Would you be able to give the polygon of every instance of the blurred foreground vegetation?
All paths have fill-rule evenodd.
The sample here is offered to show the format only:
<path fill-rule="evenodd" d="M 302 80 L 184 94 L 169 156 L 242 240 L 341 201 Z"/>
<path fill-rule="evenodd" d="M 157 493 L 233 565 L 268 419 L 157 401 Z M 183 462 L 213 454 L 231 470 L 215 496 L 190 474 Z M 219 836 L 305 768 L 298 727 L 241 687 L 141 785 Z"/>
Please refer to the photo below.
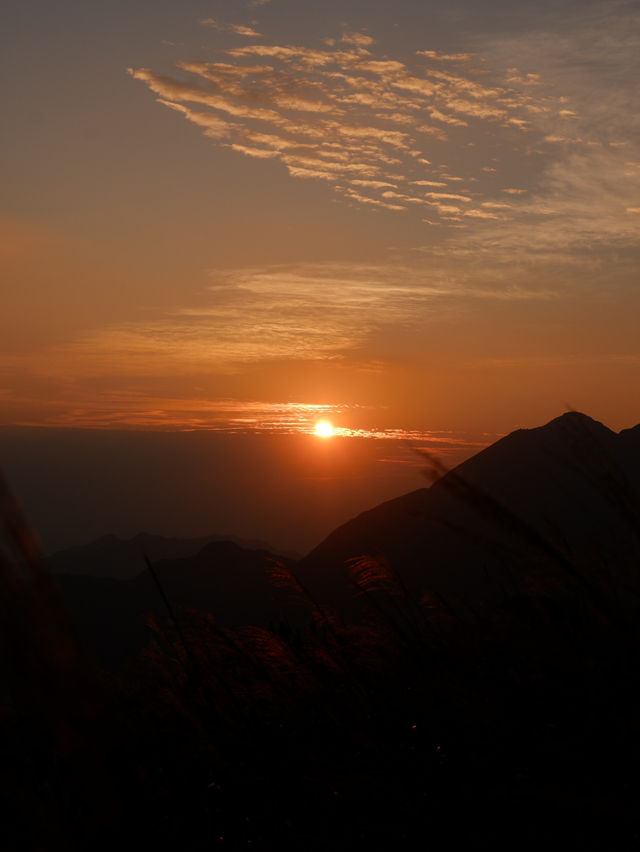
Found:
<path fill-rule="evenodd" d="M 351 561 L 352 592 L 360 597 L 365 617 L 358 623 L 344 623 L 313 601 L 288 568 L 275 562 L 269 566 L 273 582 L 287 589 L 306 615 L 301 628 L 282 622 L 264 628 L 221 629 L 207 613 L 168 607 L 166 619 L 152 622 L 156 638 L 143 656 L 117 675 L 104 672 L 78 653 L 50 577 L 43 571 L 30 533 L 5 487 L 2 511 L 6 547 L 0 574 L 2 681 L 0 695 L 1 800 L 3 849 L 104 849 L 125 843 L 148 849 L 262 849 L 321 850 L 447 848 L 460 841 L 473 848 L 633 849 L 639 842 L 638 807 L 640 756 L 640 601 L 631 594 L 622 599 L 609 572 L 585 574 L 559 558 L 558 570 L 527 577 L 527 593 L 478 608 L 462 620 L 443 598 L 411 598 L 392 566 L 369 557 Z M 19 556 L 20 572 L 8 555 Z"/>

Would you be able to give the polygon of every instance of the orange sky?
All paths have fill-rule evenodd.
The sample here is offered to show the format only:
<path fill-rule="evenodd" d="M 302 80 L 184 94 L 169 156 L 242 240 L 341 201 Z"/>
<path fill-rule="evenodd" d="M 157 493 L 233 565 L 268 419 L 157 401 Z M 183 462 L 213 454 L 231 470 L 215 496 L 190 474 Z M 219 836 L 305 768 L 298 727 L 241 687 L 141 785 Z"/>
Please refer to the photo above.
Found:
<path fill-rule="evenodd" d="M 618 429 L 640 421 L 638 249 L 640 214 L 639 54 L 640 12 L 634 2 L 488 3 L 325 3 L 321 12 L 292 1 L 117 3 L 106 9 L 84 4 L 9 3 L 2 55 L 8 119 L 1 144 L 0 265 L 4 308 L 0 317 L 0 423 L 104 427 L 306 430 L 313 416 L 303 405 L 325 405 L 338 426 L 348 430 L 461 430 L 496 433 L 539 424 L 573 406 Z"/>

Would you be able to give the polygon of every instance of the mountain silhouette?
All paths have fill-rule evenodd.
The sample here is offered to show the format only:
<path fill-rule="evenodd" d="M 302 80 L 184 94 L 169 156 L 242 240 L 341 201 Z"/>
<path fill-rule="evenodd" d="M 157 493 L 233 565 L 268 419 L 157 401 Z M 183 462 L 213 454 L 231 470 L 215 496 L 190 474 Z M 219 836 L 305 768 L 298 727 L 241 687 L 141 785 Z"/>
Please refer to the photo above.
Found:
<path fill-rule="evenodd" d="M 176 559 L 150 560 L 155 575 L 174 612 L 180 614 L 184 608 L 213 614 L 220 627 L 233 627 L 250 624 L 263 624 L 285 618 L 290 607 L 285 594 L 270 583 L 269 570 L 273 563 L 292 565 L 285 557 L 275 556 L 265 549 L 246 549 L 232 541 L 208 542 L 197 554 Z M 132 580 L 92 575 L 89 569 L 73 574 L 57 573 L 56 580 L 80 643 L 89 655 L 110 668 L 117 668 L 124 660 L 136 656 L 155 636 L 147 624 L 150 615 L 156 622 L 164 623 L 169 615 L 166 604 L 149 570 L 145 567 L 144 554 L 140 553 L 137 564 L 141 569 Z M 106 543 L 107 554 L 113 549 L 112 537 L 104 537 L 83 552 L 90 553 Z M 74 560 L 74 566 L 79 569 L 81 564 Z"/>
<path fill-rule="evenodd" d="M 105 535 L 89 543 L 58 551 L 47 557 L 45 561 L 49 570 L 54 573 L 86 575 L 111 579 L 127 580 L 134 579 L 140 574 L 145 572 L 145 556 L 152 561 L 179 559 L 196 555 L 207 545 L 212 542 L 233 542 L 243 549 L 273 551 L 270 545 L 262 541 L 241 539 L 230 535 L 215 534 L 193 539 L 172 538 L 146 533 L 140 533 L 132 538 L 124 539 L 112 534 Z M 281 554 L 287 558 L 297 558 L 292 554 Z"/>
<path fill-rule="evenodd" d="M 640 550 L 640 426 L 617 433 L 579 412 L 569 412 L 538 428 L 515 431 L 443 475 L 433 485 L 381 504 L 337 528 L 297 566 L 298 575 L 322 602 L 348 610 L 353 599 L 349 578 L 349 561 L 365 555 L 387 562 L 414 594 L 437 593 L 457 611 L 526 592 L 534 576 L 542 571 L 564 579 L 577 572 L 598 582 L 608 575 L 628 594 L 639 593 L 637 571 Z"/>

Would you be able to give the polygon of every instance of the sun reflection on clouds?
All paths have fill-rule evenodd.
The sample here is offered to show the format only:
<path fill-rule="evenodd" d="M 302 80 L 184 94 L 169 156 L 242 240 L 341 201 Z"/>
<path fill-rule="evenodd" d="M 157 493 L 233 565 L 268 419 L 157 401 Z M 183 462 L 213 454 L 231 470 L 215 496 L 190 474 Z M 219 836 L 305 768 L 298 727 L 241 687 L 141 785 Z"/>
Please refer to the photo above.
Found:
<path fill-rule="evenodd" d="M 356 423 L 376 415 L 370 407 L 351 404 L 296 403 L 292 402 L 281 403 L 231 400 L 142 399 L 131 394 L 113 398 L 110 405 L 104 400 L 88 401 L 85 407 L 70 408 L 63 413 L 51 415 L 43 425 L 61 428 L 148 430 L 174 432 L 213 432 L 233 435 L 280 436 L 372 440 L 419 446 L 443 456 L 480 449 L 488 445 L 495 436 L 473 436 L 452 431 L 391 428 L 366 428 L 355 425 L 336 425 L 341 422 Z M 24 422 L 20 425 L 37 425 Z"/>

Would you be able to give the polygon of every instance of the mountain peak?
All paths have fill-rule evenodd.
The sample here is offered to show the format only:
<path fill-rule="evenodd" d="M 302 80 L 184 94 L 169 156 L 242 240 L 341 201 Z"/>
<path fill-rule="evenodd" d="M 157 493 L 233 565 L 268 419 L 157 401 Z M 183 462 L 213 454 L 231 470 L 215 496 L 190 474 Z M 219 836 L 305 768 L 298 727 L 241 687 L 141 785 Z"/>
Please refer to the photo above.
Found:
<path fill-rule="evenodd" d="M 505 437 L 508 439 L 514 436 L 521 436 L 526 435 L 530 437 L 538 436 L 542 439 L 548 439 L 551 435 L 555 439 L 564 440 L 569 437 L 573 438 L 598 437 L 605 440 L 615 436 L 615 432 L 601 422 L 579 411 L 570 410 L 552 419 L 542 426 L 518 429 Z M 497 444 L 502 443 L 498 440 Z"/>
<path fill-rule="evenodd" d="M 541 428 L 546 428 L 554 426 L 560 426 L 566 428 L 587 428 L 591 430 L 600 430 L 604 429 L 608 432 L 612 431 L 602 423 L 581 412 L 573 410 L 569 410 L 550 421 Z"/>

